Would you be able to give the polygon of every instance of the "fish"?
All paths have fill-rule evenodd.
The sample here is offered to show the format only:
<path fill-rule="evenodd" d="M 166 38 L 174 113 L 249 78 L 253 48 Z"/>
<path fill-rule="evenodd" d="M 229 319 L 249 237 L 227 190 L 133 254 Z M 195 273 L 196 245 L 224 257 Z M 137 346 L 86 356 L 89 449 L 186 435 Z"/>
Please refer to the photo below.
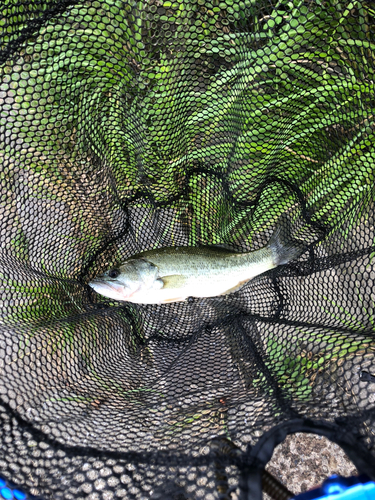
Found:
<path fill-rule="evenodd" d="M 202 298 L 215 297 L 230 294 L 239 290 L 248 282 L 255 277 L 279 266 L 284 265 L 297 258 L 303 253 L 304 247 L 301 241 L 292 239 L 284 240 L 285 230 L 281 223 L 274 232 L 267 245 L 258 250 L 244 253 L 235 252 L 219 246 L 209 246 L 190 247 L 186 246 L 168 247 L 144 251 L 132 256 L 121 265 L 112 268 L 87 284 L 100 295 L 115 300 L 143 304 L 164 304 L 184 301 L 191 297 Z"/>

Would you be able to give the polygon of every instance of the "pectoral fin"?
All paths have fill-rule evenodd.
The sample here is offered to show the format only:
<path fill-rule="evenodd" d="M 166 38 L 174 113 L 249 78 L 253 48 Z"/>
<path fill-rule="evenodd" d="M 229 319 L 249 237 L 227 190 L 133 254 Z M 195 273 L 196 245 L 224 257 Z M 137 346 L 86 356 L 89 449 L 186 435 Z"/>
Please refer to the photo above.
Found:
<path fill-rule="evenodd" d="M 162 280 L 164 284 L 163 289 L 175 289 L 182 288 L 186 283 L 186 278 L 182 275 L 170 275 L 168 276 L 164 276 L 160 278 Z"/>

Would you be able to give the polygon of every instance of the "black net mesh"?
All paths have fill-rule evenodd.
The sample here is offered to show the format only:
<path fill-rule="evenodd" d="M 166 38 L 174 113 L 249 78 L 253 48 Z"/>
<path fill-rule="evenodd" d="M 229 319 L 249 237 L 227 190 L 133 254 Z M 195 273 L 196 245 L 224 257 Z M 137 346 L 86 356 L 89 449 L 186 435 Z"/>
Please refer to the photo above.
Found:
<path fill-rule="evenodd" d="M 195 499 L 244 498 L 251 493 L 274 445 L 258 444 L 275 429 L 300 430 L 308 427 L 342 444 L 359 469 L 371 475 L 375 468 L 374 217 L 374 112 L 375 10 L 371 1 L 181 0 L 32 2 L 3 0 L 0 9 L 1 58 L 0 187 L 0 310 L 1 316 L 0 361 L 1 474 L 46 499 Z M 140 251 L 164 247 L 223 244 L 241 253 L 262 248 L 285 215 L 290 219 L 289 236 L 305 243 L 304 253 L 294 261 L 255 278 L 234 294 L 208 299 L 192 298 L 182 303 L 147 305 L 119 302 L 97 295 L 87 284 L 92 278 Z"/>

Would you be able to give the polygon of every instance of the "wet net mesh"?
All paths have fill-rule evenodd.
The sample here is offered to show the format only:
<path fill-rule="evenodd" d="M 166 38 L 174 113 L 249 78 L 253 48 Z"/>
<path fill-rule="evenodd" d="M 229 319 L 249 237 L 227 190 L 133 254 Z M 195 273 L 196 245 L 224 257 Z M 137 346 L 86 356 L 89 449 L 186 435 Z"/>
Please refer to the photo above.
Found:
<path fill-rule="evenodd" d="M 1 58 L 0 187 L 0 317 L 0 409 L 1 475 L 45 499 L 186 499 L 257 498 L 258 475 L 283 433 L 310 428 L 342 444 L 360 471 L 373 476 L 375 468 L 374 262 L 375 10 L 371 1 L 249 0 L 44 1 L 36 2 L 3 0 L 0 9 Z M 306 245 L 300 258 L 255 278 L 234 294 L 208 299 L 192 298 L 182 303 L 147 305 L 118 302 L 95 293 L 87 284 L 94 277 L 142 250 L 174 246 L 225 245 L 241 253 L 263 248 L 278 224 L 288 218 L 284 233 Z"/>

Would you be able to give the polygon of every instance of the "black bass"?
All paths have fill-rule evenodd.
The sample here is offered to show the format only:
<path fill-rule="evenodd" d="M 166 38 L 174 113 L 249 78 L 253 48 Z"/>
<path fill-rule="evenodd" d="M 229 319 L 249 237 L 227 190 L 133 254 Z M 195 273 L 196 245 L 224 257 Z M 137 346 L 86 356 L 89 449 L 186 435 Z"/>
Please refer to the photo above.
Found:
<path fill-rule="evenodd" d="M 282 228 L 278 227 L 267 245 L 259 250 L 246 253 L 238 253 L 213 246 L 193 247 L 170 247 L 147 251 L 135 255 L 121 265 L 112 269 L 88 283 L 97 293 L 112 299 L 144 304 L 159 304 L 183 301 L 189 297 L 211 297 L 228 294 L 238 290 L 252 278 L 276 267 L 287 263 L 300 256 L 303 251 L 303 244 L 295 240 L 284 242 L 282 238 Z"/>

